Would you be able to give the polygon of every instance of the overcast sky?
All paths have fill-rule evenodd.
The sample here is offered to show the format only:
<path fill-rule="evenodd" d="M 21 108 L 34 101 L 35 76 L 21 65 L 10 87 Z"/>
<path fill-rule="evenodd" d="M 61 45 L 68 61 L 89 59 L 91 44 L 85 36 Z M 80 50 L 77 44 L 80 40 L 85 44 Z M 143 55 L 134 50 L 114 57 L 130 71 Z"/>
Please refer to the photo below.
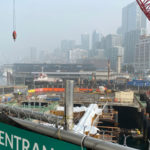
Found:
<path fill-rule="evenodd" d="M 88 32 L 90 35 L 94 29 L 105 35 L 111 33 L 115 33 L 117 28 L 121 25 L 122 8 L 135 0 L 16 0 L 16 10 L 17 26 L 16 30 L 18 35 L 15 43 L 13 42 L 12 37 L 13 26 L 12 17 L 13 16 L 12 11 L 13 11 L 12 4 L 13 0 L 1 0 L 0 3 L 0 52 L 2 59 L 6 59 L 15 58 L 15 54 L 19 60 L 19 57 L 28 52 L 31 47 L 35 47 L 39 50 L 52 50 L 60 45 L 60 41 L 64 39 L 76 40 L 79 42 L 81 33 Z"/>

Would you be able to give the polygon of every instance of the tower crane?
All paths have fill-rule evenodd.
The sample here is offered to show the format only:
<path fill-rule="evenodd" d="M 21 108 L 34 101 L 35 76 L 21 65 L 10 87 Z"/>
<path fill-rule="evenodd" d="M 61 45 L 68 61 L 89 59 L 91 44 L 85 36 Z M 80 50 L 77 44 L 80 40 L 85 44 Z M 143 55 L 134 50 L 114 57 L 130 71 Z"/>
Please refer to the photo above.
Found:
<path fill-rule="evenodd" d="M 150 0 L 136 0 L 141 9 L 148 19 L 150 22 Z M 17 37 L 16 28 L 16 23 L 15 8 L 15 0 L 13 0 L 13 31 L 12 35 L 14 40 L 15 41 Z"/>
<path fill-rule="evenodd" d="M 148 19 L 150 22 L 150 0 L 136 0 L 141 9 Z"/>

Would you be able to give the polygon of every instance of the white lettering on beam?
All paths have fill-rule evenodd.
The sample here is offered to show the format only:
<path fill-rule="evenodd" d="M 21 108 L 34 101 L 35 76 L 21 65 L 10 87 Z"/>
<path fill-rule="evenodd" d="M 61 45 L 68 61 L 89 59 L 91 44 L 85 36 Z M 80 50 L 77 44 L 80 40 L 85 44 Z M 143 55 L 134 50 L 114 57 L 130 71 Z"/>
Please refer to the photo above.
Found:
<path fill-rule="evenodd" d="M 41 150 L 47 150 L 45 146 L 43 144 L 43 149 Z M 54 150 L 54 148 L 51 148 L 51 150 Z"/>
<path fill-rule="evenodd" d="M 47 150 L 45 146 L 43 144 L 43 149 L 41 150 Z"/>
<path fill-rule="evenodd" d="M 31 144 L 30 141 L 24 138 L 22 138 L 18 136 L 12 134 L 10 135 L 7 133 L 3 131 L 0 131 L 0 145 L 2 145 L 6 147 L 6 149 L 9 145 L 12 150 L 14 149 L 14 146 L 16 146 L 16 149 L 14 150 L 20 150 L 19 148 L 19 144 L 21 146 L 22 143 L 22 147 L 21 150 L 27 150 L 31 149 Z M 46 149 L 48 148 L 44 145 L 43 144 L 41 148 L 40 149 L 38 143 L 34 143 L 32 146 L 33 146 L 32 149 L 33 150 L 53 150 L 55 149 L 51 147 L 50 149 Z"/>
<path fill-rule="evenodd" d="M 39 150 L 39 147 L 37 143 L 35 143 L 33 149 L 34 150 Z"/>
<path fill-rule="evenodd" d="M 21 140 L 21 138 L 17 136 L 14 136 L 15 139 L 16 137 L 16 144 L 17 150 L 19 150 L 19 140 Z"/>
<path fill-rule="evenodd" d="M 7 148 L 8 144 L 8 142 L 12 150 L 13 148 L 13 135 L 11 135 L 11 141 L 7 133 L 5 133 L 5 145 Z"/>
<path fill-rule="evenodd" d="M 4 132 L 2 131 L 0 131 L 0 145 L 4 145 L 5 144 L 1 141 L 5 138 L 1 135 L 3 134 L 4 136 Z"/>
<path fill-rule="evenodd" d="M 22 141 L 22 150 L 28 150 L 30 146 L 30 144 L 28 140 L 23 138 Z"/>

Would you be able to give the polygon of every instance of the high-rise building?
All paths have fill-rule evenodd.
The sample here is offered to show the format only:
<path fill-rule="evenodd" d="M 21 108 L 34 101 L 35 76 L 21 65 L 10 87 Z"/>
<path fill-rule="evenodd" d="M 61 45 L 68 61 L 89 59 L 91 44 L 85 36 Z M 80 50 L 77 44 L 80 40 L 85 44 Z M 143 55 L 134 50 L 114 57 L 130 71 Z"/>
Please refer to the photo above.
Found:
<path fill-rule="evenodd" d="M 122 40 L 121 35 L 114 34 L 110 34 L 106 36 L 107 37 L 102 38 L 101 43 L 101 48 L 105 50 L 104 51 L 106 58 L 110 59 L 111 57 L 111 52 L 113 47 L 118 46 L 122 46 Z"/>
<path fill-rule="evenodd" d="M 87 50 L 89 50 L 89 34 L 85 33 L 86 34 L 82 34 L 81 37 L 81 48 Z"/>
<path fill-rule="evenodd" d="M 146 18 L 145 16 L 139 7 L 136 2 L 133 2 L 131 3 L 122 9 L 122 33 L 123 37 L 124 55 L 124 62 L 130 64 L 134 64 L 134 59 L 136 43 L 138 42 L 140 35 L 146 34 Z"/>
<path fill-rule="evenodd" d="M 132 2 L 122 9 L 122 33 L 124 34 L 131 31 L 136 30 L 140 30 L 142 28 L 146 29 L 146 18 L 144 14 L 141 10 L 137 3 L 136 2 Z"/>
<path fill-rule="evenodd" d="M 80 59 L 84 59 L 88 57 L 88 51 L 84 49 L 72 49 L 74 50 L 70 50 L 69 53 L 69 59 L 70 63 L 77 63 Z"/>
<path fill-rule="evenodd" d="M 73 40 L 62 40 L 61 43 L 61 50 L 62 54 L 61 55 L 63 56 L 63 60 L 66 60 L 66 62 L 69 62 L 69 51 L 75 48 L 76 46 L 76 42 Z"/>
<path fill-rule="evenodd" d="M 147 71 L 145 70 L 150 69 L 150 36 L 141 36 L 140 40 L 139 41 L 136 45 L 135 58 L 135 64 L 134 64 L 136 71 Z"/>
<path fill-rule="evenodd" d="M 111 48 L 111 55 L 110 59 L 111 69 L 115 70 L 116 72 L 117 70 L 117 64 L 118 66 L 117 62 L 119 56 L 120 57 L 120 61 L 122 62 L 120 62 L 122 66 L 124 59 L 124 48 L 120 46 L 115 46 Z"/>
<path fill-rule="evenodd" d="M 33 46 L 30 50 L 30 61 L 31 63 L 35 63 L 37 59 L 37 49 L 34 47 Z"/>
<path fill-rule="evenodd" d="M 68 51 L 72 49 L 74 49 L 76 44 L 74 43 L 77 43 L 73 40 L 62 40 L 61 43 L 61 49 L 64 53 L 64 51 Z"/>
<path fill-rule="evenodd" d="M 142 29 L 140 30 L 136 30 L 125 33 L 124 38 L 124 43 L 123 43 L 125 51 L 124 52 L 124 62 L 130 64 L 134 64 L 135 52 L 136 44 L 138 43 L 140 35 L 143 35 L 144 34 L 142 30 Z"/>
<path fill-rule="evenodd" d="M 99 35 L 100 36 L 98 32 L 95 30 L 94 29 L 92 36 L 92 50 L 96 51 L 94 50 L 98 49 L 99 39 L 100 41 L 99 37 L 100 39 Z"/>

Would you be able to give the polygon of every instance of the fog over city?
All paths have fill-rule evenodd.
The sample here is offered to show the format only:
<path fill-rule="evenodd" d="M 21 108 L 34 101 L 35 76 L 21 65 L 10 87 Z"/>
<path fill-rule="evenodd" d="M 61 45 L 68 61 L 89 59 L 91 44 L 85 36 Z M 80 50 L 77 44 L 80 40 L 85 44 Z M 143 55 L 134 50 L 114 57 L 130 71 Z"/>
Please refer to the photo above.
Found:
<path fill-rule="evenodd" d="M 0 85 L 0 149 L 23 150 L 27 149 L 40 150 L 99 150 L 103 149 L 108 150 L 150 150 L 150 0 L 0 0 Z"/>
<path fill-rule="evenodd" d="M 91 0 L 43 0 L 28 0 L 22 1 L 16 0 L 16 25 L 17 39 L 15 43 L 12 38 L 13 24 L 13 1 L 7 0 L 2 0 L 0 3 L 0 16 L 1 20 L 0 37 L 0 54 L 2 57 L 0 61 L 1 64 L 8 63 L 19 62 L 23 60 L 30 55 L 30 50 L 33 48 L 38 51 L 47 51 L 51 52 L 60 47 L 62 40 L 75 40 L 78 45 L 80 44 L 81 34 L 88 33 L 90 36 L 90 48 L 91 46 L 91 40 L 92 33 L 95 29 L 102 35 L 108 35 L 106 34 L 116 33 L 116 31 L 121 25 L 122 8 L 134 0 L 117 0 L 113 1 Z"/>

